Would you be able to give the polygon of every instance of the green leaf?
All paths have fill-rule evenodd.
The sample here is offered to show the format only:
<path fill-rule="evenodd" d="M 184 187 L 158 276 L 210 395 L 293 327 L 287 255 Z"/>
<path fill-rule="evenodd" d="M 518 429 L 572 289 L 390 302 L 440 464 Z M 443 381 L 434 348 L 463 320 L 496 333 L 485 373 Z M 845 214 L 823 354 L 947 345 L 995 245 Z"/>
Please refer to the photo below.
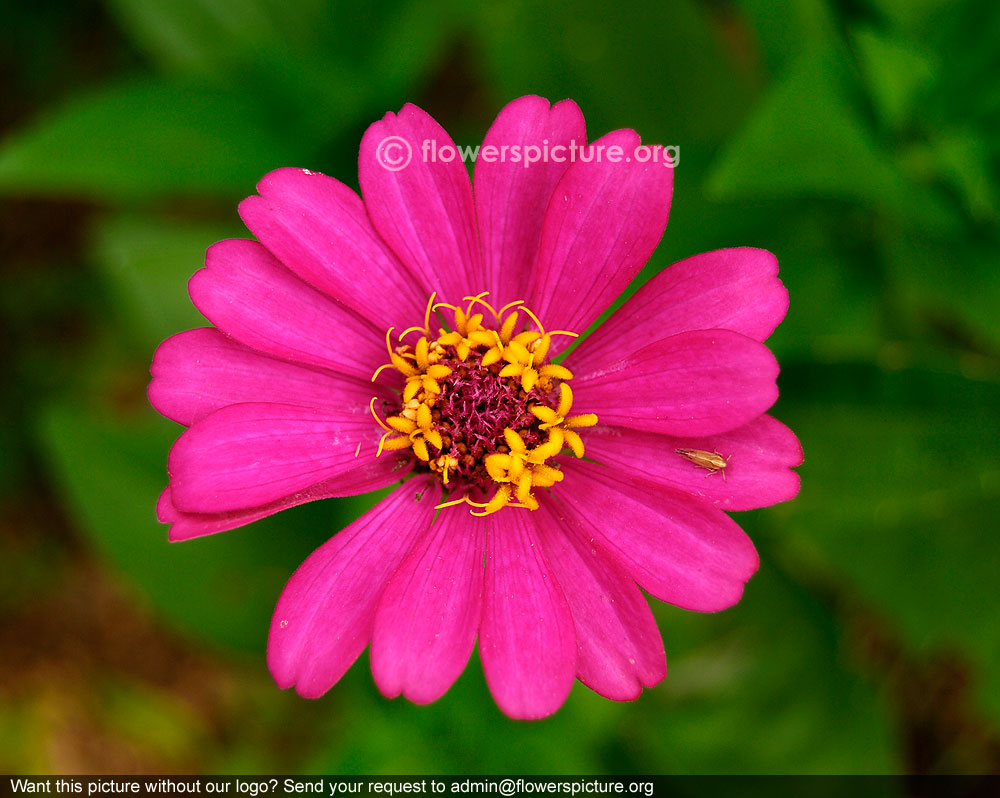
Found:
<path fill-rule="evenodd" d="M 905 32 L 911 36 L 926 29 L 940 24 L 940 20 L 957 4 L 952 0 L 872 0 L 873 6 L 895 27 Z"/>
<path fill-rule="evenodd" d="M 276 167 L 296 164 L 302 156 L 292 136 L 283 136 L 269 127 L 259 110 L 249 98 L 200 86 L 138 80 L 105 88 L 76 98 L 13 134 L 0 145 L 0 194 L 32 194 L 116 201 L 130 201 L 177 194 L 213 194 L 236 198 L 244 196 L 262 175 Z"/>
<path fill-rule="evenodd" d="M 914 112 L 920 95 L 933 83 L 939 67 L 932 55 L 924 51 L 912 42 L 893 38 L 869 29 L 860 29 L 853 37 L 864 76 L 878 113 L 887 127 L 894 129 L 901 128 Z"/>
<path fill-rule="evenodd" d="M 830 46 L 838 40 L 839 33 L 836 21 L 826 0 L 785 0 L 779 3 L 772 0 L 739 0 L 738 6 L 752 25 L 756 40 L 772 73 L 781 74 L 788 63 L 805 52 Z"/>
<path fill-rule="evenodd" d="M 205 719 L 186 703 L 178 701 L 175 695 L 157 690 L 140 682 L 123 679 L 107 681 L 98 687 L 101 698 L 100 705 L 103 715 L 101 722 L 122 738 L 154 749 L 159 756 L 171 762 L 179 763 L 190 760 L 199 748 L 210 744 L 211 737 Z"/>
<path fill-rule="evenodd" d="M 286 511 L 242 529 L 182 543 L 167 543 L 166 527 L 158 523 L 154 514 L 157 500 L 166 483 L 165 460 L 168 449 L 180 429 L 170 422 L 130 423 L 98 417 L 70 405 L 52 406 L 40 416 L 39 434 L 50 470 L 64 498 L 87 537 L 104 558 L 128 579 L 140 600 L 147 601 L 162 615 L 213 645 L 224 645 L 253 652 L 262 662 L 271 613 L 285 581 L 312 550 L 371 504 L 369 498 L 330 500 Z"/>
<path fill-rule="evenodd" d="M 943 132 L 933 143 L 933 152 L 940 171 L 953 185 L 965 200 L 965 208 L 970 217 L 981 223 L 996 222 L 1000 205 L 997 194 L 997 181 L 994 169 L 994 149 L 979 131 L 971 130 L 952 129 Z"/>
<path fill-rule="evenodd" d="M 668 773 L 760 774 L 889 773 L 900 770 L 889 715 L 844 649 L 840 620 L 803 585 L 780 571 L 771 544 L 773 530 L 766 535 L 755 533 L 762 564 L 737 606 L 714 617 L 663 607 L 659 614 L 666 639 L 671 672 L 660 699 L 660 713 L 671 718 L 648 722 L 635 730 L 636 743 L 647 755 L 634 763 L 639 770 L 652 764 L 657 748 Z M 768 510 L 767 521 L 773 525 L 777 517 Z M 745 522 L 748 516 L 740 513 L 737 520 Z"/>
<path fill-rule="evenodd" d="M 629 703 L 610 702 L 577 683 L 563 707 L 550 718 L 527 724 L 503 717 L 490 698 L 476 651 L 462 676 L 445 696 L 430 706 L 418 707 L 400 699 L 388 702 L 378 694 L 364 660 L 357 662 L 331 694 L 336 718 L 365 718 L 364 723 L 331 723 L 325 747 L 306 768 L 316 773 L 372 771 L 383 773 L 671 773 L 882 773 L 898 771 L 889 721 L 871 686 L 846 664 L 837 619 L 805 590 L 779 573 L 765 550 L 763 570 L 752 580 L 743 601 L 730 611 L 712 615 L 686 612 L 652 601 L 666 642 L 669 672 L 666 681 Z M 433 744 L 446 737 L 450 745 Z"/>
<path fill-rule="evenodd" d="M 278 39 L 283 23 L 291 26 L 298 22 L 315 21 L 317 7 L 322 8 L 322 3 L 288 0 L 284 14 L 277 14 L 279 4 L 260 0 L 168 0 L 164 2 L 150 3 L 137 0 L 106 0 L 105 5 L 131 39 L 165 70 L 207 74 L 231 68 L 234 62 L 256 50 L 264 49 Z M 298 32 L 307 34 L 311 32 L 307 23 Z"/>
<path fill-rule="evenodd" d="M 831 197 L 850 201 L 939 230 L 952 231 L 955 223 L 954 214 L 928 190 L 912 185 L 895 166 L 892 156 L 881 150 L 853 103 L 848 66 L 834 49 L 805 53 L 754 112 L 746 128 L 726 144 L 707 182 L 707 191 L 717 199 L 729 201 L 752 198 Z"/>
<path fill-rule="evenodd" d="M 882 345 L 882 310 L 871 273 L 865 273 L 865 265 L 852 263 L 846 254 L 833 252 L 811 252 L 804 256 L 803 249 L 779 248 L 785 265 L 780 275 L 791 297 L 787 316 L 769 340 L 769 345 L 783 362 L 785 357 L 817 358 L 824 363 L 874 357 Z"/>
<path fill-rule="evenodd" d="M 138 215 L 116 215 L 102 218 L 94 226 L 92 248 L 93 258 L 102 275 L 111 287 L 123 320 L 129 332 L 129 341 L 142 351 L 149 352 L 162 340 L 182 330 L 208 324 L 192 304 L 187 294 L 187 282 L 194 273 L 204 265 L 205 251 L 212 244 L 222 239 L 248 235 L 245 229 L 212 224 L 162 220 Z"/>
<path fill-rule="evenodd" d="M 978 382 L 923 369 L 883 372 L 871 368 L 828 366 L 807 371 L 786 367 L 783 377 L 799 403 L 813 391 L 812 402 L 792 405 L 780 415 L 797 431 L 806 454 L 801 496 L 781 509 L 788 538 L 784 543 L 800 563 L 847 587 L 847 594 L 871 607 L 900 631 L 911 648 L 927 651 L 956 651 L 971 662 L 995 713 L 1000 695 L 1000 605 L 996 601 L 996 574 L 1000 572 L 1000 551 L 995 544 L 993 530 L 1000 507 L 1000 455 L 995 446 L 1000 437 L 1000 386 L 992 382 Z"/>
<path fill-rule="evenodd" d="M 140 0 L 107 0 L 107 6 L 124 30 L 164 73 L 194 78 L 254 98 L 272 119 L 278 119 L 298 137 L 316 145 L 331 142 L 353 126 L 367 123 L 408 100 L 435 66 L 456 31 L 457 15 L 452 3 L 415 0 L 393 0 L 373 5 L 317 0 L 169 0 L 153 4 Z"/>
<path fill-rule="evenodd" d="M 750 104 L 752 80 L 703 4 L 684 0 L 667 4 L 620 5 L 609 15 L 605 4 L 593 1 L 538 3 L 518 0 L 484 7 L 476 18 L 476 33 L 487 68 L 501 98 L 509 99 L 527 93 L 539 93 L 553 101 L 569 96 L 578 102 L 587 118 L 588 136 L 592 139 L 612 128 L 625 126 L 637 129 L 646 140 L 693 150 L 718 143 L 743 116 Z"/>
<path fill-rule="evenodd" d="M 909 235 L 897 230 L 895 235 L 887 235 L 881 246 L 882 254 L 893 275 L 901 306 L 907 313 L 907 319 L 921 337 L 933 336 L 946 345 L 958 348 L 967 358 L 963 365 L 971 374 L 996 370 L 1000 333 L 997 327 L 997 309 L 1000 304 L 1000 272 L 997 268 L 997 247 L 987 242 L 967 241 L 957 244 L 934 241 L 925 236 Z M 977 356 L 984 360 L 977 367 Z"/>

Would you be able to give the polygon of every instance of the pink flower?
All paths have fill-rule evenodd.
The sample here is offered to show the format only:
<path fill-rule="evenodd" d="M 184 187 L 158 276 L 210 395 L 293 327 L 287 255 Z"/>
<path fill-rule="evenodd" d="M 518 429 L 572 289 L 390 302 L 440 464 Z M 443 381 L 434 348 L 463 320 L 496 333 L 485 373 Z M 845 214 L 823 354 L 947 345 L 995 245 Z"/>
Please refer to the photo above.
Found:
<path fill-rule="evenodd" d="M 398 485 L 386 499 L 315 551 L 292 577 L 278 602 L 270 633 L 267 661 L 278 684 L 315 698 L 331 688 L 369 644 L 374 681 L 384 694 L 426 703 L 439 698 L 461 673 L 477 641 L 490 691 L 504 713 L 516 718 L 542 718 L 560 707 L 576 678 L 605 697 L 627 701 L 665 677 L 662 640 L 640 587 L 659 599 L 697 611 L 718 611 L 737 602 L 759 562 L 750 539 L 723 511 L 764 507 L 796 496 L 801 449 L 793 433 L 765 412 L 777 399 L 777 363 L 763 343 L 788 309 L 774 255 L 752 248 L 721 250 L 684 259 L 654 277 L 558 365 L 552 359 L 593 322 L 646 263 L 666 228 L 674 169 L 638 153 L 639 137 L 631 129 L 609 132 L 571 162 L 557 157 L 585 143 L 584 119 L 576 104 L 527 96 L 508 104 L 491 127 L 471 185 L 461 159 L 425 156 L 446 154 L 453 142 L 432 118 L 412 104 L 372 125 L 360 143 L 361 198 L 335 179 L 301 169 L 280 169 L 266 176 L 239 212 L 258 241 L 230 240 L 215 244 L 190 284 L 191 300 L 216 327 L 183 332 L 160 345 L 153 364 L 149 398 L 159 412 L 188 427 L 169 453 L 170 481 L 157 510 L 175 542 L 230 529 L 304 502 Z M 549 159 L 529 165 L 509 157 L 514 145 L 548 146 Z M 595 157 L 617 145 L 624 158 Z"/>

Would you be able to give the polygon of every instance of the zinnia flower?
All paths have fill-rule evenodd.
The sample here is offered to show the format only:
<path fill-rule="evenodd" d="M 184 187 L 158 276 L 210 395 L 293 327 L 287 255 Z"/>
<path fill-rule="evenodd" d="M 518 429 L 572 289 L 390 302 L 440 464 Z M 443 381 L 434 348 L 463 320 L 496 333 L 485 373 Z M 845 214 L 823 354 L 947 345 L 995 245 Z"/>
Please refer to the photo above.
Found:
<path fill-rule="evenodd" d="M 742 247 L 697 255 L 661 271 L 558 364 L 558 356 L 626 287 L 655 250 L 667 223 L 674 169 L 638 154 L 638 134 L 614 130 L 585 149 L 584 119 L 576 104 L 527 96 L 505 107 L 488 132 L 472 184 L 446 133 L 429 115 L 411 104 L 371 125 L 360 144 L 360 198 L 340 181 L 303 169 L 280 169 L 266 176 L 239 212 L 256 240 L 228 240 L 215 244 L 190 284 L 191 300 L 215 327 L 184 332 L 161 344 L 153 364 L 149 398 L 159 412 L 187 427 L 168 455 L 170 482 L 157 507 L 175 542 L 230 529 L 304 502 L 397 486 L 379 504 L 315 551 L 292 577 L 277 603 L 268 644 L 268 664 L 278 684 L 314 698 L 329 690 L 368 645 L 374 679 L 382 693 L 424 703 L 440 698 L 463 670 L 477 641 L 489 690 L 504 713 L 517 718 L 543 718 L 560 707 L 576 678 L 606 698 L 631 701 L 667 673 L 663 643 L 642 591 L 683 608 L 712 612 L 735 604 L 759 562 L 752 542 L 723 510 L 746 510 L 789 499 L 797 493 L 801 450 L 793 433 L 764 412 L 777 400 L 777 363 L 763 342 L 787 312 L 787 297 L 770 252 Z M 514 145 L 548 147 L 549 160 L 532 164 L 495 155 Z M 605 158 L 616 145 L 625 158 Z"/>

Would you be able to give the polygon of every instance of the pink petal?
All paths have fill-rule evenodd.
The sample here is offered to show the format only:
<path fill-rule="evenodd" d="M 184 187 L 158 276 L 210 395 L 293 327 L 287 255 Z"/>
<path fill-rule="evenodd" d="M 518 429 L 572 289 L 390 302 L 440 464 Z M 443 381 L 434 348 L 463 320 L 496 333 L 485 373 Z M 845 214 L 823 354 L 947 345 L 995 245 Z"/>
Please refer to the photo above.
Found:
<path fill-rule="evenodd" d="M 258 507 L 285 498 L 330 479 L 339 479 L 345 495 L 369 491 L 398 480 L 407 458 L 391 452 L 375 457 L 380 430 L 364 407 L 322 410 L 280 404 L 248 403 L 222 407 L 183 433 L 172 448 L 168 459 L 173 503 L 183 512 L 215 514 Z"/>
<path fill-rule="evenodd" d="M 498 308 L 508 302 L 527 298 L 526 293 L 531 284 L 531 270 L 537 254 L 546 209 L 556 185 L 570 164 L 570 143 L 580 147 L 586 144 L 586 130 L 583 114 L 572 100 L 561 101 L 550 108 L 548 100 L 535 96 L 525 96 L 513 101 L 502 110 L 487 133 L 474 168 L 474 192 L 486 280 L 483 288 L 491 291 L 490 301 Z M 528 164 L 526 156 L 535 156 L 535 147 L 540 157 L 544 147 L 549 155 L 547 159 Z M 511 160 L 514 151 L 522 155 L 518 163 Z"/>
<path fill-rule="evenodd" d="M 362 201 L 350 188 L 331 177 L 301 169 L 283 168 L 269 173 L 258 185 L 259 196 L 251 196 L 240 204 L 240 213 L 247 226 L 280 261 L 305 281 L 353 309 L 383 330 L 394 325 L 405 327 L 421 322 L 429 294 L 400 263 L 372 226 Z"/>
<path fill-rule="evenodd" d="M 400 259 L 416 276 L 420 284 L 438 292 L 442 301 L 460 302 L 463 296 L 482 290 L 483 278 L 471 188 L 467 171 L 446 131 L 421 109 L 407 103 L 397 115 L 390 113 L 369 127 L 362 139 L 359 160 L 359 180 L 364 201 L 375 228 Z M 411 157 L 404 167 L 394 170 L 396 157 L 405 153 L 407 146 Z M 456 153 L 447 163 L 441 156 L 449 152 Z"/>
<path fill-rule="evenodd" d="M 550 515 L 548 507 L 543 505 L 537 514 L 539 537 L 554 575 L 562 586 L 573 616 L 578 649 L 577 676 L 586 685 L 605 697 L 616 700 L 634 700 L 644 687 L 656 684 L 666 676 L 666 657 L 658 628 L 646 600 L 632 579 L 608 551 L 595 541 L 587 538 L 571 520 Z"/>
<path fill-rule="evenodd" d="M 226 334 L 259 351 L 284 359 L 323 367 L 364 379 L 370 379 L 374 370 L 387 359 L 384 338 L 385 334 L 350 310 L 305 284 L 282 266 L 266 248 L 255 242 L 234 239 L 217 243 L 208 250 L 205 268 L 195 274 L 188 285 L 194 303 L 203 314 Z"/>
<path fill-rule="evenodd" d="M 619 351 L 622 341 L 655 341 L 684 331 L 720 328 L 732 330 L 759 341 L 765 340 L 784 317 L 788 307 L 788 292 L 778 278 L 778 261 L 769 251 L 753 248 L 733 248 L 699 254 L 674 264 L 651 279 L 572 353 L 572 362 L 577 368 L 587 371 L 613 362 L 620 357 Z"/>
<path fill-rule="evenodd" d="M 389 698 L 403 694 L 415 703 L 429 703 L 443 695 L 462 672 L 474 647 L 481 616 L 485 530 L 483 522 L 455 508 L 445 509 L 389 582 L 377 609 L 370 652 L 373 676 L 380 690 Z"/>
<path fill-rule="evenodd" d="M 799 476 L 790 468 L 802 464 L 802 449 L 794 433 L 771 416 L 763 415 L 741 427 L 715 436 L 700 438 L 677 438 L 618 427 L 599 426 L 585 431 L 586 454 L 612 471 L 676 488 L 727 511 L 749 510 L 793 499 L 799 491 Z M 678 448 L 699 450 L 730 458 L 724 470 L 713 474 L 677 453 Z"/>
<path fill-rule="evenodd" d="M 593 371 L 580 371 L 569 358 L 567 364 L 574 372 L 574 412 L 597 413 L 601 425 L 616 425 L 677 436 L 710 436 L 739 427 L 765 412 L 777 399 L 778 364 L 766 346 L 742 335 L 725 330 L 706 330 L 678 334 L 636 350 L 629 349 L 630 340 L 625 342 L 620 360 Z"/>
<path fill-rule="evenodd" d="M 512 718 L 525 719 L 543 718 L 559 709 L 573 684 L 576 662 L 576 643 L 572 616 L 564 594 L 552 575 L 539 543 L 534 521 L 526 511 L 508 509 L 487 518 L 486 561 L 483 614 L 479 640 L 479 648 L 487 683 L 500 709 Z"/>
<path fill-rule="evenodd" d="M 356 481 L 351 484 L 336 478 L 318 484 L 292 495 L 260 507 L 214 514 L 188 513 L 181 512 L 173 505 L 170 486 L 162 492 L 157 506 L 157 517 L 160 522 L 171 524 L 168 537 L 171 542 L 183 541 L 237 528 L 297 505 L 321 499 L 347 496 L 378 489 L 385 486 L 385 479 L 379 475 L 369 486 L 359 485 Z M 411 458 L 408 462 L 402 461 L 401 469 L 393 474 L 396 479 L 400 478 L 410 471 L 414 462 Z"/>
<path fill-rule="evenodd" d="M 540 243 L 533 294 L 527 302 L 549 328 L 583 332 L 624 289 L 649 258 L 662 237 L 666 225 L 672 192 L 673 170 L 662 163 L 638 163 L 632 157 L 641 140 L 633 130 L 618 130 L 605 135 L 588 147 L 594 158 L 590 162 L 578 161 L 568 169 L 556 187 L 546 212 Z M 610 147 L 619 147 L 623 158 L 631 158 L 631 162 L 611 162 Z M 602 154 L 598 161 L 597 147 Z"/>
<path fill-rule="evenodd" d="M 230 339 L 214 328 L 201 328 L 180 333 L 163 342 L 157 350 L 151 370 L 153 378 L 148 391 L 150 401 L 159 412 L 188 427 L 223 406 L 245 402 L 277 402 L 317 408 L 338 408 L 347 405 L 365 405 L 373 395 L 381 394 L 383 389 L 367 380 L 360 381 L 305 366 L 300 366 L 263 355 Z"/>
<path fill-rule="evenodd" d="M 425 476 L 406 482 L 370 511 L 341 531 L 315 551 L 292 576 L 278 601 L 271 625 L 268 644 L 268 665 L 278 685 L 283 689 L 295 685 L 300 696 L 318 698 L 337 682 L 359 655 L 370 639 L 376 607 L 388 580 L 430 525 L 442 492 L 435 479 Z"/>
<path fill-rule="evenodd" d="M 649 486 L 616 479 L 614 472 L 592 463 L 568 460 L 561 465 L 566 476 L 558 491 L 552 491 L 551 500 L 562 515 L 575 520 L 609 550 L 645 590 L 662 600 L 689 610 L 717 611 L 735 604 L 742 595 L 744 584 L 757 569 L 759 561 L 752 543 L 743 531 L 723 512 L 667 488 L 651 491 Z"/>

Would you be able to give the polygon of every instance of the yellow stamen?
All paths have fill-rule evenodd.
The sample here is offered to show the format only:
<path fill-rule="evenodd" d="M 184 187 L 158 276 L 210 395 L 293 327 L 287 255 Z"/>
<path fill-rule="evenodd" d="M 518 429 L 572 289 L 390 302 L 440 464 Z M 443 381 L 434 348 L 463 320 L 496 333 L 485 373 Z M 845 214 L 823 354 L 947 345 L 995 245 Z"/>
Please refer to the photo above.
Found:
<path fill-rule="evenodd" d="M 510 340 L 516 327 L 519 317 L 517 311 L 513 311 L 506 319 L 501 327 L 498 338 L 498 343 L 503 342 L 504 344 Z"/>
<path fill-rule="evenodd" d="M 539 372 L 532 368 L 525 368 L 521 375 L 521 384 L 523 389 L 526 393 L 531 391 L 539 381 Z"/>
<path fill-rule="evenodd" d="M 560 416 L 565 418 L 572 406 L 573 397 L 572 390 L 568 383 L 564 382 L 560 384 L 560 400 L 556 412 Z"/>
<path fill-rule="evenodd" d="M 512 452 L 519 453 L 523 453 L 527 451 L 523 438 L 515 431 L 509 428 L 504 430 L 505 442 Z"/>
<path fill-rule="evenodd" d="M 399 411 L 384 418 L 376 411 L 374 397 L 368 408 L 383 432 L 376 452 L 410 449 L 421 467 L 437 475 L 441 483 L 461 496 L 441 503 L 437 509 L 468 503 L 472 515 L 485 516 L 509 507 L 537 510 L 536 490 L 551 488 L 564 480 L 564 473 L 551 460 L 567 448 L 578 458 L 584 455 L 583 439 L 575 430 L 597 424 L 596 414 L 570 415 L 573 406 L 572 371 L 549 360 L 554 335 L 577 336 L 565 330 L 546 332 L 538 316 L 519 299 L 496 309 L 482 293 L 463 297 L 464 306 L 438 301 L 433 293 L 426 304 L 423 327 L 410 327 L 399 334 L 397 347 L 391 346 L 395 327 L 385 333 L 389 361 L 374 372 L 373 381 L 386 369 L 395 370 L 403 377 Z M 504 429 L 502 441 L 486 442 L 455 416 L 465 399 L 452 393 L 495 377 L 502 382 L 514 402 L 521 402 L 528 415 L 512 415 L 518 426 Z M 430 333 L 431 314 L 443 308 L 451 310 L 454 323 Z M 485 502 L 470 499 L 491 482 L 496 488 Z M 411 333 L 419 333 L 411 345 L 402 343 Z M 453 376 L 455 368 L 462 374 L 460 380 Z M 521 329 L 531 324 L 538 329 Z M 557 402 L 550 399 L 557 390 Z"/>
<path fill-rule="evenodd" d="M 476 303 L 481 304 L 487 308 L 497 321 L 497 323 L 500 323 L 500 316 L 490 303 L 486 302 L 483 298 L 490 293 L 486 291 L 474 297 L 468 296 L 462 298 L 470 303 L 468 307 L 470 313 L 472 306 Z"/>
<path fill-rule="evenodd" d="M 419 373 L 405 358 L 395 353 L 391 353 L 390 358 L 392 365 L 407 377 L 413 376 Z"/>
<path fill-rule="evenodd" d="M 462 497 L 446 501 L 436 505 L 434 509 L 440 509 L 461 504 L 467 504 L 478 507 L 482 507 L 486 504 L 475 502 L 469 499 L 468 496 L 463 495 Z"/>
<path fill-rule="evenodd" d="M 374 405 L 377 397 L 372 397 L 369 405 L 370 411 L 372 415 L 381 428 L 389 432 L 394 432 L 394 430 L 388 426 L 381 420 L 375 410 Z"/>
<path fill-rule="evenodd" d="M 572 372 L 563 366 L 550 363 L 543 366 L 539 370 L 540 376 L 555 378 L 563 380 L 568 380 L 573 378 Z"/>
<path fill-rule="evenodd" d="M 424 329 L 427 336 L 430 337 L 430 316 L 432 312 L 433 305 L 436 292 L 432 292 L 429 299 L 425 310 L 424 325 Z"/>
<path fill-rule="evenodd" d="M 530 357 L 530 353 L 524 345 L 515 338 L 507 344 L 504 355 L 504 359 L 511 363 L 518 363 L 526 365 Z"/>
<path fill-rule="evenodd" d="M 545 335 L 545 331 L 543 325 L 535 314 L 526 306 L 522 306 L 522 310 L 528 315 L 530 316 L 537 326 L 540 333 L 543 337 Z"/>
<path fill-rule="evenodd" d="M 502 360 L 502 349 L 494 347 L 488 350 L 483 356 L 481 364 L 485 369 L 501 360 Z"/>
<path fill-rule="evenodd" d="M 556 455 L 562 450 L 564 441 L 564 432 L 561 428 L 557 427 L 549 430 L 549 436 L 546 442 L 533 450 L 530 458 L 531 462 L 542 463 L 547 459 Z"/>
<path fill-rule="evenodd" d="M 428 343 L 426 337 L 421 337 L 418 341 L 415 348 L 415 359 L 419 368 L 426 371 L 430 365 L 428 358 Z"/>
<path fill-rule="evenodd" d="M 548 352 L 551 345 L 551 335 L 547 334 L 541 336 L 532 347 L 531 351 L 532 351 L 533 362 L 543 362 Z"/>
<path fill-rule="evenodd" d="M 574 455 L 578 458 L 583 458 L 585 451 L 583 441 L 579 434 L 572 430 L 567 429 L 564 433 L 565 438 L 565 442 L 570 448 Z"/>
<path fill-rule="evenodd" d="M 434 462 L 442 474 L 442 480 L 444 485 L 449 485 L 449 471 L 458 465 L 458 460 L 454 457 L 446 455 L 443 455 Z"/>
<path fill-rule="evenodd" d="M 387 438 L 392 433 L 385 433 L 380 441 L 379 447 L 377 452 L 376 457 L 380 456 L 382 451 L 388 451 L 405 449 L 411 447 L 411 442 L 408 436 L 403 436 L 395 438 Z"/>
<path fill-rule="evenodd" d="M 509 490 L 505 486 L 501 486 L 490 500 L 484 506 L 484 511 L 480 513 L 470 511 L 470 515 L 481 516 L 489 515 L 498 511 L 510 504 L 510 495 Z M 474 504 L 470 500 L 469 504 Z"/>
<path fill-rule="evenodd" d="M 403 434 L 408 435 L 416 429 L 417 425 L 414 421 L 408 418 L 396 416 L 387 418 L 386 423 L 395 431 Z M 420 406 L 425 408 L 425 405 Z"/>
<path fill-rule="evenodd" d="M 497 453 L 486 456 L 484 463 L 490 477 L 497 482 L 505 482 L 510 481 L 510 466 L 512 459 L 509 455 Z"/>
<path fill-rule="evenodd" d="M 552 426 L 562 423 L 563 417 L 554 410 L 546 406 L 534 406 L 529 409 L 542 423 L 539 428 L 544 430 Z"/>
<path fill-rule="evenodd" d="M 549 487 L 564 479 L 564 475 L 559 469 L 543 464 L 537 464 L 532 471 L 532 477 L 534 485 L 544 487 Z"/>
<path fill-rule="evenodd" d="M 499 312 L 501 315 L 510 308 L 520 306 L 524 304 L 524 300 L 516 300 L 506 304 L 501 308 Z"/>
<path fill-rule="evenodd" d="M 525 471 L 517 481 L 517 486 L 516 495 L 519 501 L 526 504 L 530 498 L 530 490 L 532 486 L 533 473 Z"/>

